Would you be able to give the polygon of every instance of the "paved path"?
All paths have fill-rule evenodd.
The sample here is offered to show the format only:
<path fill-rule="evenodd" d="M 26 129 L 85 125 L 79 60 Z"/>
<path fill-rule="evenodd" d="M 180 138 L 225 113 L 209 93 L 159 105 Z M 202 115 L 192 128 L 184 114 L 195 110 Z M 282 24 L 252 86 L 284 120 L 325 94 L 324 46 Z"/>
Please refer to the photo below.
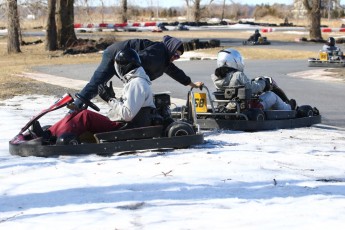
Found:
<path fill-rule="evenodd" d="M 272 76 L 289 97 L 296 99 L 299 105 L 308 104 L 317 107 L 320 111 L 323 117 L 323 123 L 329 125 L 341 127 L 345 127 L 345 119 L 344 115 L 345 101 L 343 100 L 345 97 L 345 82 L 336 81 L 334 78 L 326 78 L 322 68 L 315 68 L 307 67 L 307 60 L 245 60 L 246 67 L 245 71 L 248 76 L 252 78 L 261 75 Z M 90 78 L 98 64 L 78 64 L 80 65 L 46 66 L 37 67 L 36 70 L 42 73 L 65 78 L 55 78 L 51 76 L 39 76 L 40 80 L 44 79 L 48 82 L 54 84 L 60 84 L 64 86 L 70 87 L 74 85 L 76 89 L 81 89 Z M 214 91 L 214 87 L 209 75 L 214 71 L 216 64 L 215 60 L 203 60 L 199 61 L 181 61 L 175 63 L 191 77 L 193 81 L 203 81 L 209 87 L 210 91 Z M 153 92 L 171 91 L 172 97 L 176 98 L 175 103 L 180 104 L 186 99 L 187 92 L 190 88 L 182 86 L 167 76 L 163 76 L 153 82 Z M 118 92 L 122 84 L 119 80 L 113 79 L 114 86 L 118 86 Z M 71 83 L 71 79 L 75 80 L 75 85 Z"/>

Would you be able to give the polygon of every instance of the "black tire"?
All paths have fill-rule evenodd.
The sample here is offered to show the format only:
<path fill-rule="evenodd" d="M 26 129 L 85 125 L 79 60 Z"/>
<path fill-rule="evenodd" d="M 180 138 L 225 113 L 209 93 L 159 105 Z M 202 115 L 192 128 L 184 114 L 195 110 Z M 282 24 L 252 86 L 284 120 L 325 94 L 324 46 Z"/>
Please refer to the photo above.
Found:
<path fill-rule="evenodd" d="M 166 129 L 166 136 L 168 137 L 183 136 L 190 135 L 194 135 L 195 133 L 195 132 L 192 126 L 189 124 L 185 122 L 181 121 L 177 121 L 170 124 Z"/>
<path fill-rule="evenodd" d="M 262 121 L 266 120 L 265 113 L 264 114 L 263 110 L 259 109 L 250 109 L 247 113 L 248 119 L 252 121 Z"/>
<path fill-rule="evenodd" d="M 299 106 L 297 110 L 297 114 L 296 116 L 300 118 L 303 117 L 310 117 L 314 115 L 314 111 L 312 107 L 309 105 L 301 105 L 303 106 Z"/>
<path fill-rule="evenodd" d="M 57 138 L 56 143 L 56 145 L 79 145 L 80 143 L 80 142 L 79 138 L 75 135 L 71 133 L 65 133 L 63 134 Z"/>

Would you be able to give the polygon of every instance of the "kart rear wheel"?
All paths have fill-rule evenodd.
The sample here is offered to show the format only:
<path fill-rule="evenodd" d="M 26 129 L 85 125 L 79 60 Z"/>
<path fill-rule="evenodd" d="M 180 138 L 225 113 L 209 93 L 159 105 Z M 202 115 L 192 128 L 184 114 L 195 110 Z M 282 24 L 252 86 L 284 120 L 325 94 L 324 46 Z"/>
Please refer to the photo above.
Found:
<path fill-rule="evenodd" d="M 297 111 L 297 115 L 295 116 L 300 117 L 310 117 L 314 115 L 314 111 L 312 107 L 309 105 L 303 105 L 299 107 L 298 107 Z"/>
<path fill-rule="evenodd" d="M 185 122 L 179 121 L 175 122 L 174 122 L 171 124 L 166 128 L 167 136 L 170 137 L 180 136 L 193 135 L 195 134 L 195 132 L 191 125 Z"/>

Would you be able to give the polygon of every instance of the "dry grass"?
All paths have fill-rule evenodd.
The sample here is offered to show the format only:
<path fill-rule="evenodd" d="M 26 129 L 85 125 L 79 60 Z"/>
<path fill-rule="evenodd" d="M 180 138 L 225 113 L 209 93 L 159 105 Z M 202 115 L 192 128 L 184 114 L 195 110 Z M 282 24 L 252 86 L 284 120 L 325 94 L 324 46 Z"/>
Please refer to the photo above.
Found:
<path fill-rule="evenodd" d="M 21 48 L 22 53 L 8 55 L 6 51 L 7 49 L 6 41 L 3 37 L 0 41 L 0 64 L 1 68 L 0 79 L 0 99 L 9 98 L 17 95 L 37 93 L 48 94 L 52 87 L 51 85 L 45 84 L 29 79 L 15 76 L 20 73 L 30 71 L 32 66 L 45 65 L 59 65 L 79 63 L 90 63 L 99 62 L 101 58 L 100 54 L 93 53 L 95 54 L 68 56 L 62 56 L 61 51 L 55 52 L 48 52 L 44 50 L 44 45 L 42 44 L 23 46 Z M 57 87 L 57 90 L 64 90 Z"/>

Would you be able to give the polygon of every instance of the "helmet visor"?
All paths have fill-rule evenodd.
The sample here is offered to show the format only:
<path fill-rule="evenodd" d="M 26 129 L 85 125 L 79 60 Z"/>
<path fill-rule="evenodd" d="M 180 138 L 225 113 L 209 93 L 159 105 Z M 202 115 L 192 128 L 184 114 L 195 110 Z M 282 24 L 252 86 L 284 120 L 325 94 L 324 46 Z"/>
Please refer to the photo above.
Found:
<path fill-rule="evenodd" d="M 115 66 L 115 70 L 119 78 L 123 81 L 123 69 L 122 69 L 120 64 L 117 64 L 119 63 L 115 61 L 114 66 Z"/>

